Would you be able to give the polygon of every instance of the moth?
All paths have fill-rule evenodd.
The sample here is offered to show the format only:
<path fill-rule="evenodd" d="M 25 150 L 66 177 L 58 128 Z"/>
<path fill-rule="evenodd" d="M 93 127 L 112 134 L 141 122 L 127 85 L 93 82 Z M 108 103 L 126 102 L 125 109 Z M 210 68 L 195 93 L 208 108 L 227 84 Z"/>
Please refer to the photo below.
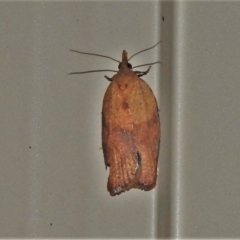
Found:
<path fill-rule="evenodd" d="M 129 61 L 132 57 L 144 51 L 154 48 L 159 42 L 152 47 L 143 50 L 135 54 L 128 59 L 127 52 L 123 49 L 121 62 L 107 56 L 91 53 L 80 52 L 75 50 L 70 50 L 78 53 L 98 56 L 111 59 L 119 63 L 119 71 L 109 70 L 97 70 L 81 72 L 74 72 L 70 74 L 79 74 L 91 72 L 107 71 L 116 72 L 116 74 L 110 78 L 106 76 L 104 77 L 111 82 L 106 91 L 104 96 L 102 108 L 102 145 L 105 163 L 105 166 L 110 168 L 107 186 L 107 188 L 111 196 L 118 195 L 133 188 L 149 191 L 155 187 L 157 178 L 157 170 L 160 142 L 160 124 L 159 111 L 156 99 L 151 89 L 147 83 L 140 78 L 148 73 L 152 64 L 161 62 L 156 62 L 132 67 Z M 147 71 L 133 71 L 133 68 L 144 66 L 149 65 Z"/>

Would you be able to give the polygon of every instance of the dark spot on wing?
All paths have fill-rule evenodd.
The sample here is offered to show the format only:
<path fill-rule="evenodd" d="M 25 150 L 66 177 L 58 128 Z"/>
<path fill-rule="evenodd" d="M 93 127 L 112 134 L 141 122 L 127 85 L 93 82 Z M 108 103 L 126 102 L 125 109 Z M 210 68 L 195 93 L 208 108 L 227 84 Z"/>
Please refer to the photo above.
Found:
<path fill-rule="evenodd" d="M 139 166 L 141 166 L 141 157 L 139 152 L 137 152 L 137 161 Z"/>

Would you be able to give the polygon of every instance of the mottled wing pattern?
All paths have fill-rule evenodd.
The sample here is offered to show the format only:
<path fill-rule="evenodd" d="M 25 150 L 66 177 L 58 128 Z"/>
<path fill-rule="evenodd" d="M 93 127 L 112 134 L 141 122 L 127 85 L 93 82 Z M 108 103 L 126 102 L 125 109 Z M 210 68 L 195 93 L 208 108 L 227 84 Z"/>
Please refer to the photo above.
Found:
<path fill-rule="evenodd" d="M 111 195 L 115 195 L 128 190 L 134 186 L 135 180 L 138 176 L 139 168 L 139 161 L 137 153 L 135 146 L 135 141 L 133 135 L 121 124 L 121 120 L 123 116 L 121 113 L 121 109 L 118 109 L 119 106 L 117 97 L 114 93 L 114 84 L 111 83 L 108 88 L 105 95 L 103 103 L 102 122 L 102 140 L 104 157 L 105 161 L 105 165 L 110 167 L 110 171 L 108 179 L 108 183 L 107 188 Z"/>
<path fill-rule="evenodd" d="M 157 167 L 159 151 L 160 139 L 160 126 L 159 113 L 156 100 L 152 91 L 146 82 L 141 79 L 137 82 L 138 87 L 133 88 L 136 93 L 134 93 L 142 97 L 137 98 L 133 98 L 131 105 L 132 112 L 132 116 L 135 118 L 134 125 L 133 135 L 135 140 L 135 144 L 140 156 L 141 161 L 140 168 L 141 169 L 139 177 L 134 187 L 139 188 L 145 190 L 150 190 L 155 187 L 156 183 L 157 175 Z M 145 113 L 140 115 L 139 112 Z"/>
<path fill-rule="evenodd" d="M 159 149 L 160 125 L 157 104 L 156 100 L 150 88 L 145 82 L 135 75 L 125 81 L 123 86 L 115 81 L 110 84 L 104 96 L 102 116 L 102 137 L 105 165 L 110 167 L 110 171 L 108 181 L 108 190 L 112 196 L 133 188 L 137 188 L 145 190 L 150 190 L 155 186 L 157 177 L 157 162 Z"/>

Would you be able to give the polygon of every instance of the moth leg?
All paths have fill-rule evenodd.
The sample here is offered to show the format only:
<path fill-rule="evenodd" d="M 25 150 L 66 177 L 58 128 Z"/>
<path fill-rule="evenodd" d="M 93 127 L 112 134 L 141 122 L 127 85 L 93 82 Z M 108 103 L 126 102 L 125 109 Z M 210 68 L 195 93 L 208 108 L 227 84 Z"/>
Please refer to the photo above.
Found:
<path fill-rule="evenodd" d="M 105 75 L 104 77 L 109 81 L 111 82 L 112 80 L 112 78 L 109 78 L 109 77 Z"/>
<path fill-rule="evenodd" d="M 139 71 L 134 71 L 134 74 L 135 72 L 137 76 L 140 77 L 145 75 L 150 71 L 151 67 L 150 65 L 147 70 L 143 72 Z"/>

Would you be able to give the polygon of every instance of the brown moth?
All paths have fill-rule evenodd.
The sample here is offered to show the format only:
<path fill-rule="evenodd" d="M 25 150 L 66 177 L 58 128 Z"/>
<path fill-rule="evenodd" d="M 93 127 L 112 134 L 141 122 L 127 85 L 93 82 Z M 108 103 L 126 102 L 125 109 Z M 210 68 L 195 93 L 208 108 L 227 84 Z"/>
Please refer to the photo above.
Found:
<path fill-rule="evenodd" d="M 111 82 L 107 89 L 103 100 L 102 113 L 102 145 L 106 168 L 109 167 L 110 171 L 108 179 L 107 188 L 111 196 L 119 194 L 132 188 L 137 188 L 147 191 L 155 188 L 157 177 L 157 169 L 160 141 L 160 125 L 159 112 L 156 99 L 151 89 L 145 81 L 139 78 L 149 72 L 150 66 L 146 72 L 133 71 L 130 63 L 128 63 L 127 52 L 124 50 L 122 54 L 122 60 L 119 65 L 119 69 L 115 75 L 111 78 L 105 77 Z M 152 47 L 141 51 L 142 52 L 152 48 L 156 46 L 157 44 Z M 76 72 L 71 74 L 85 73 L 87 72 Z M 71 50 L 79 53 L 88 54 L 86 53 Z M 90 54 L 105 57 L 105 56 L 94 54 Z M 145 64 L 139 66 L 150 65 L 152 64 Z M 103 70 L 95 70 L 98 71 L 105 71 Z"/>

